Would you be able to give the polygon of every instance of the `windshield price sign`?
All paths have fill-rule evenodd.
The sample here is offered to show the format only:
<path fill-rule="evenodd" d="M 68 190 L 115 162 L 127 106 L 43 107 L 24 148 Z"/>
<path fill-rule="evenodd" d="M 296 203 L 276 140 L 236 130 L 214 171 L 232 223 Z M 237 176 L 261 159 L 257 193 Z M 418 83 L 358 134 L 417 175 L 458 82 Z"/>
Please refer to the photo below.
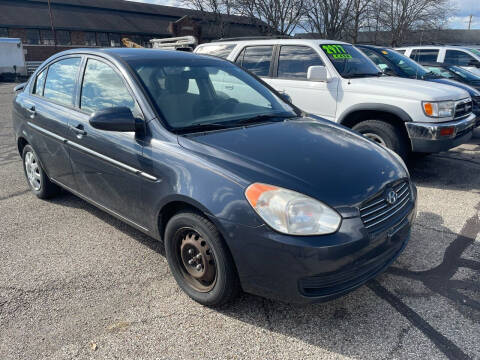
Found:
<path fill-rule="evenodd" d="M 330 45 L 322 45 L 322 49 L 330 56 L 334 59 L 350 59 L 353 57 L 340 45 L 334 45 L 328 44 Z"/>

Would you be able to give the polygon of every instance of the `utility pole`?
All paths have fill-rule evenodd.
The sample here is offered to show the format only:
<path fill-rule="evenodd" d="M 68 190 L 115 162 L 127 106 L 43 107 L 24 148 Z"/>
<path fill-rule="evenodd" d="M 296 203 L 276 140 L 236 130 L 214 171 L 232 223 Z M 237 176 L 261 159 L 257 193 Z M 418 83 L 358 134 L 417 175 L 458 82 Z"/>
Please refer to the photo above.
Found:
<path fill-rule="evenodd" d="M 56 38 L 56 34 L 54 26 L 54 22 L 52 10 L 51 5 L 51 0 L 48 0 L 48 7 L 49 11 L 50 23 L 54 39 L 54 45 L 56 49 L 57 43 Z"/>
<path fill-rule="evenodd" d="M 472 13 L 469 17 L 468 30 L 472 29 L 471 28 L 471 24 L 473 15 Z"/>

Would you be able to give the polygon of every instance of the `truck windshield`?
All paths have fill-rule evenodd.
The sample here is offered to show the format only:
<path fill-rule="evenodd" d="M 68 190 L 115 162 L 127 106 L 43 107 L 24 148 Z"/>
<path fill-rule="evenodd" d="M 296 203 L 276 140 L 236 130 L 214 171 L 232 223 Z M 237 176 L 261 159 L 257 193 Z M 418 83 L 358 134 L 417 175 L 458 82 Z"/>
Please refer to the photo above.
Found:
<path fill-rule="evenodd" d="M 371 77 L 378 76 L 382 74 L 374 63 L 353 46 L 344 44 L 325 44 L 320 46 L 341 76 L 345 78 L 366 77 Z"/>

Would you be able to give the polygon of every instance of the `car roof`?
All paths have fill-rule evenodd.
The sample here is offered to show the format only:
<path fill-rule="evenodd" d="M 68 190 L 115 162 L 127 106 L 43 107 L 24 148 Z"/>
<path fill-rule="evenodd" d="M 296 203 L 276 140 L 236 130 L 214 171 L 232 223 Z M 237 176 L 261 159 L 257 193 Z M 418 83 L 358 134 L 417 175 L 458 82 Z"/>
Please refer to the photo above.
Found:
<path fill-rule="evenodd" d="M 461 49 L 468 50 L 472 48 L 476 48 L 474 46 L 460 45 L 416 45 L 412 46 L 409 46 L 397 47 L 394 49 L 422 49 L 420 48 L 430 49 L 434 48 L 435 49 L 439 49 L 443 48 L 448 49 Z"/>
<path fill-rule="evenodd" d="M 228 40 L 224 41 L 220 40 L 209 43 L 202 44 L 198 46 L 204 46 L 222 44 L 256 45 L 269 45 L 276 44 L 280 45 L 285 44 L 301 44 L 305 45 L 320 44 L 334 44 L 351 45 L 350 43 L 342 42 L 342 41 L 319 39 L 294 39 L 296 38 L 288 39 L 277 39 L 274 38 L 270 39 L 250 39 Z"/>
<path fill-rule="evenodd" d="M 185 59 L 194 58 L 200 56 L 189 52 L 181 51 L 166 50 L 145 48 L 80 48 L 76 49 L 70 49 L 57 54 L 66 55 L 76 54 L 107 55 L 116 58 L 133 60 L 134 59 Z"/>

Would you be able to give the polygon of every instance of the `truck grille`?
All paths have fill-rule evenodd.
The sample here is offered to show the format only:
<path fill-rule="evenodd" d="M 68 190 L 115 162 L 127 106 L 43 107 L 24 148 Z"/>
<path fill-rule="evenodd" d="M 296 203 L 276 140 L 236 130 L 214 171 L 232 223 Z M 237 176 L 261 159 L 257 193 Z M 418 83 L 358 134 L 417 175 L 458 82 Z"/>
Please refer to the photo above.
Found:
<path fill-rule="evenodd" d="M 468 115 L 472 112 L 472 101 L 470 100 L 466 101 L 462 101 L 457 104 L 455 108 L 455 112 L 454 117 L 456 119 L 464 117 Z"/>
<path fill-rule="evenodd" d="M 388 185 L 384 191 L 363 203 L 360 208 L 360 215 L 365 228 L 371 233 L 377 232 L 395 224 L 403 218 L 410 207 L 408 205 L 411 201 L 410 187 L 407 180 L 401 180 L 401 181 Z M 390 198 L 390 203 L 387 199 L 389 193 L 393 190 L 397 196 L 394 202 Z"/>

